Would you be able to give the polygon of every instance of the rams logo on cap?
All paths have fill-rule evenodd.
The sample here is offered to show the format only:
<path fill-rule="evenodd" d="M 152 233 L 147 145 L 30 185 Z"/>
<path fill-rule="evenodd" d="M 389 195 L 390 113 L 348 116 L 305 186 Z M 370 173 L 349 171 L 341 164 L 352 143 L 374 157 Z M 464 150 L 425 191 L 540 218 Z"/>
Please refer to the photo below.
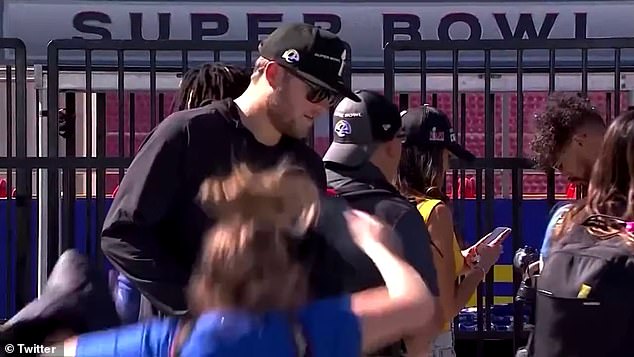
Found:
<path fill-rule="evenodd" d="M 348 121 L 344 120 L 340 120 L 335 124 L 334 131 L 338 137 L 343 137 L 351 134 L 351 127 Z"/>
<path fill-rule="evenodd" d="M 294 64 L 300 61 L 300 56 L 297 50 L 293 49 L 288 49 L 283 53 L 282 57 L 286 62 Z"/>
<path fill-rule="evenodd" d="M 437 127 L 433 127 L 430 132 L 429 137 L 429 141 L 437 141 L 441 142 L 445 141 L 445 133 L 442 131 L 437 131 Z"/>

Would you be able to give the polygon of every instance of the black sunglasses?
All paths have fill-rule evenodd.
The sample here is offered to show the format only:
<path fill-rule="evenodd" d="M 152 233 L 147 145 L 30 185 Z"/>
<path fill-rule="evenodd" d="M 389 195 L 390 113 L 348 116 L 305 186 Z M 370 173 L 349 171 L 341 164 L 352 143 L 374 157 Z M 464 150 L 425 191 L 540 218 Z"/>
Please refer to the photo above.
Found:
<path fill-rule="evenodd" d="M 307 85 L 309 89 L 307 93 L 306 98 L 309 102 L 314 103 L 320 103 L 326 99 L 331 107 L 336 105 L 343 99 L 342 95 L 315 83 L 307 79 L 302 77 L 294 71 L 287 68 L 288 72 L 303 82 Z"/>

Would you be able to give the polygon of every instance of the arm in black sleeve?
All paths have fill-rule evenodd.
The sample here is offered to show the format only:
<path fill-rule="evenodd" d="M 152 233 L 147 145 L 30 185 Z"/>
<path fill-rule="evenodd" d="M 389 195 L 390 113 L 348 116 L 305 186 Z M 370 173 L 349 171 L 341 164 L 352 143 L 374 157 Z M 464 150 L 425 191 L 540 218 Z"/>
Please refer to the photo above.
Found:
<path fill-rule="evenodd" d="M 184 290 L 189 278 L 189 271 L 177 263 L 170 254 L 169 248 L 161 246 L 156 234 L 159 229 L 159 225 L 171 208 L 175 198 L 182 194 L 182 174 L 185 151 L 187 147 L 189 136 L 187 127 L 178 120 L 167 118 L 156 129 L 145 142 L 131 164 L 121 183 L 117 194 L 104 222 L 101 241 L 101 247 L 105 255 L 116 268 L 132 281 L 135 286 L 159 309 L 167 314 L 176 315 L 183 313 L 186 309 Z"/>
<path fill-rule="evenodd" d="M 410 264 L 419 272 L 433 295 L 439 296 L 436 272 L 433 261 L 432 246 L 430 236 L 428 231 L 421 216 L 417 210 L 413 209 L 406 212 L 395 224 L 394 228 L 400 239 L 403 253 L 405 259 Z"/>

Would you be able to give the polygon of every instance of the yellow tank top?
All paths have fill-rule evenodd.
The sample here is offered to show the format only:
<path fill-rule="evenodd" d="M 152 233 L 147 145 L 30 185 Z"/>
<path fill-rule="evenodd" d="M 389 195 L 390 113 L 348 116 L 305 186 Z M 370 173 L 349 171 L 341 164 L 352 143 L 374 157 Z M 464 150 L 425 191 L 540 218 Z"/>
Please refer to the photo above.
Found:
<path fill-rule="evenodd" d="M 422 198 L 417 205 L 417 208 L 424 220 L 426 225 L 433 209 L 439 204 L 443 202 L 442 201 L 435 199 Z M 455 274 L 457 279 L 459 272 L 463 271 L 464 263 L 464 258 L 462 254 L 461 249 L 457 240 L 454 233 L 454 238 L 452 243 L 454 256 L 455 266 Z M 450 323 L 446 322 L 442 329 L 445 331 L 450 331 Z"/>

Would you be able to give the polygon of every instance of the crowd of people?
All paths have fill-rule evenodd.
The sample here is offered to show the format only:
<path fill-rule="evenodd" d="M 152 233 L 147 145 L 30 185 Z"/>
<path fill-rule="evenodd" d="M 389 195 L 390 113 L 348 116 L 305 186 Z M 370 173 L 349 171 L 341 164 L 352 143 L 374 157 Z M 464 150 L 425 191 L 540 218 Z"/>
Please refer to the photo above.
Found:
<path fill-rule="evenodd" d="M 279 27 L 261 43 L 253 72 L 214 62 L 184 74 L 173 112 L 146 137 L 123 179 L 103 225 L 101 249 L 119 274 L 114 294 L 99 272 L 74 250 L 63 253 L 49 279 L 44 293 L 0 328 L 1 341 L 46 344 L 63 348 L 66 356 L 455 356 L 452 321 L 499 258 L 509 231 L 488 235 L 467 247 L 454 225 L 450 201 L 442 190 L 450 156 L 471 162 L 475 156 L 459 145 L 447 114 L 427 105 L 400 111 L 391 99 L 371 90 L 352 91 L 343 80 L 347 44 L 332 33 L 307 24 L 290 24 Z M 542 274 L 533 352 L 535 356 L 621 356 L 634 329 L 634 309 L 623 300 L 634 296 L 623 284 L 634 280 L 634 178 L 634 113 L 625 113 L 608 125 L 586 99 L 573 96 L 555 97 L 538 119 L 533 149 L 540 167 L 557 169 L 587 190 L 585 198 L 556 208 L 542 248 Z M 333 140 L 323 159 L 304 142 L 317 118 L 333 107 Z M 603 329 L 609 347 L 596 339 L 581 340 L 584 318 L 618 320 L 618 329 Z M 588 251 L 611 251 L 584 265 L 573 259 L 580 241 Z M 567 271 L 570 284 L 556 283 L 566 265 L 579 268 Z M 615 258 L 602 270 L 598 263 L 600 257 Z M 581 308 L 588 302 L 601 303 L 587 312 Z M 608 315 L 618 307 L 625 310 L 619 317 Z"/>

